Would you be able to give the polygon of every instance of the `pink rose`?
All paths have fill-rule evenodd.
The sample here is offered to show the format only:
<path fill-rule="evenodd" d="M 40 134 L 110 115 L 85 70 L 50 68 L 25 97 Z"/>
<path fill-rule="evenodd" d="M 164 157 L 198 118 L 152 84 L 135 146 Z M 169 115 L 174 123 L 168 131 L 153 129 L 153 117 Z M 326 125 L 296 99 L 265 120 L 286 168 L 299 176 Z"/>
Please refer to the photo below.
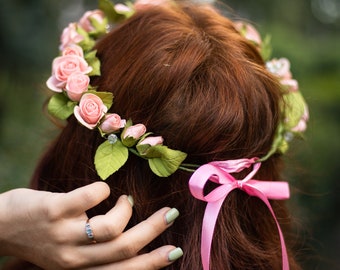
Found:
<path fill-rule="evenodd" d="M 89 76 L 86 75 L 80 72 L 74 72 L 68 77 L 66 87 L 65 86 L 67 93 L 68 97 L 73 101 L 79 101 L 84 92 L 86 92 L 88 88 L 90 80 Z"/>
<path fill-rule="evenodd" d="M 54 59 L 52 66 L 52 75 L 47 82 L 47 86 L 53 91 L 57 92 L 61 92 L 65 86 L 68 78 L 72 73 L 79 72 L 86 74 L 92 71 L 92 67 L 90 67 L 86 61 L 81 57 L 74 55 L 67 55 L 65 56 L 61 56 Z"/>
<path fill-rule="evenodd" d="M 146 127 L 142 124 L 137 124 L 132 126 L 131 126 L 126 129 L 123 135 L 123 137 L 124 139 L 130 137 L 131 137 L 137 140 L 138 139 L 143 135 L 144 135 L 146 131 Z"/>
<path fill-rule="evenodd" d="M 79 24 L 85 31 L 90 32 L 96 30 L 91 21 L 91 20 L 95 20 L 100 24 L 102 24 L 104 21 L 104 13 L 100 10 L 95 10 L 91 11 L 87 11 L 82 17 L 79 21 Z"/>
<path fill-rule="evenodd" d="M 107 107 L 105 106 L 100 98 L 94 94 L 90 93 L 85 93 L 82 97 L 79 103 L 79 106 L 75 106 L 74 110 L 74 114 L 77 119 L 81 124 L 90 129 L 94 129 L 105 114 L 107 111 Z"/>
<path fill-rule="evenodd" d="M 84 57 L 83 50 L 80 46 L 73 44 L 72 44 L 68 46 L 63 49 L 62 54 L 63 56 L 70 55 L 75 55 L 83 58 Z"/>
<path fill-rule="evenodd" d="M 149 136 L 151 137 L 147 137 L 138 143 L 140 145 L 147 145 L 147 144 L 151 146 L 159 145 L 163 143 L 163 138 L 160 136 L 153 136 L 155 137 Z"/>
<path fill-rule="evenodd" d="M 100 126 L 100 129 L 105 133 L 110 133 L 115 132 L 124 127 L 126 123 L 127 122 L 123 119 L 117 114 L 106 114 L 104 120 Z"/>
<path fill-rule="evenodd" d="M 77 24 L 75 23 L 70 23 L 63 31 L 61 37 L 60 42 L 61 40 L 60 50 L 62 50 L 67 46 L 72 44 L 76 44 L 82 41 L 84 38 L 82 35 L 77 32 Z"/>
<path fill-rule="evenodd" d="M 251 25 L 247 23 L 240 21 L 238 21 L 234 23 L 235 28 L 248 40 L 249 40 L 259 45 L 262 43 L 261 37 L 257 30 Z"/>

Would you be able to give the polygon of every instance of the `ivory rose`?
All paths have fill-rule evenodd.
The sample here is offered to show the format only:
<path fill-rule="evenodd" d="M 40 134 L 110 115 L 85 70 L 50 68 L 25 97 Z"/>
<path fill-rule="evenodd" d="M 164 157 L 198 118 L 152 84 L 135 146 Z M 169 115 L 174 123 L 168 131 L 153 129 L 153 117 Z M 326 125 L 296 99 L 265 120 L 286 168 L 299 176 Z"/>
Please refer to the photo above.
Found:
<path fill-rule="evenodd" d="M 85 31 L 90 32 L 96 30 L 94 26 L 91 21 L 92 20 L 96 20 L 99 24 L 103 24 L 104 20 L 104 13 L 100 10 L 93 10 L 91 11 L 87 11 L 82 17 L 79 21 L 79 24 Z"/>
<path fill-rule="evenodd" d="M 90 80 L 89 76 L 86 75 L 80 72 L 75 72 L 70 75 L 67 80 L 66 89 L 67 94 L 69 98 L 73 101 L 79 101 L 84 92 L 86 92 L 88 88 Z"/>
<path fill-rule="evenodd" d="M 292 75 L 290 69 L 290 63 L 288 59 L 284 58 L 279 58 L 281 59 L 273 59 L 270 61 L 266 63 L 266 66 L 269 71 L 280 79 L 280 83 L 288 87 L 290 91 L 298 91 L 298 83 L 294 78 L 293 80 Z"/>
<path fill-rule="evenodd" d="M 60 50 L 62 50 L 66 47 L 72 44 L 77 44 L 82 41 L 83 41 L 84 37 L 82 35 L 77 32 L 77 24 L 75 23 L 71 23 L 67 26 L 69 27 L 64 28 L 63 32 L 62 33 L 60 41 L 61 41 Z"/>
<path fill-rule="evenodd" d="M 105 133 L 110 133 L 115 132 L 124 127 L 126 123 L 126 120 L 122 119 L 121 118 L 118 114 L 106 114 L 104 120 L 100 126 L 100 129 Z"/>
<path fill-rule="evenodd" d="M 273 59 L 270 61 L 266 63 L 266 66 L 269 71 L 280 78 L 285 79 L 290 79 L 292 76 L 290 72 L 290 63 L 288 59 L 284 58 L 279 58 L 281 59 Z"/>
<path fill-rule="evenodd" d="M 146 129 L 145 125 L 141 124 L 138 124 L 131 126 L 126 129 L 123 135 L 123 138 L 126 139 L 126 138 L 131 137 L 137 140 L 138 139 L 143 135 L 145 134 L 146 130 Z"/>
<path fill-rule="evenodd" d="M 78 106 L 75 106 L 74 110 L 74 114 L 77 119 L 81 124 L 90 129 L 94 129 L 105 114 L 107 111 L 107 107 L 105 106 L 100 98 L 94 94 L 90 93 L 87 93 L 82 96 Z"/>
<path fill-rule="evenodd" d="M 76 55 L 64 55 L 66 56 L 61 56 L 54 59 L 52 66 L 52 75 L 47 82 L 47 86 L 53 91 L 58 92 L 62 92 L 62 91 L 66 84 L 69 76 L 73 73 L 78 72 L 85 74 L 87 74 L 92 71 L 92 67 L 89 66 L 87 62 L 83 58 Z"/>
<path fill-rule="evenodd" d="M 140 145 L 147 145 L 147 144 L 151 146 L 159 145 L 163 143 L 163 139 L 162 136 L 149 136 L 151 137 L 147 137 L 138 143 Z"/>

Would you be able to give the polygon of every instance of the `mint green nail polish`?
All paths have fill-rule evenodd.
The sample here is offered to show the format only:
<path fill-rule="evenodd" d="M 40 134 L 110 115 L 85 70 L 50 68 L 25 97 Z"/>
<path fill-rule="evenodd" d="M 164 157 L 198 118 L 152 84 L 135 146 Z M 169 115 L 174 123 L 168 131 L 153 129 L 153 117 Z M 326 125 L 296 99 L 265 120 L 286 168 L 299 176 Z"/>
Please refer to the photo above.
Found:
<path fill-rule="evenodd" d="M 167 224 L 169 224 L 173 222 L 179 215 L 179 211 L 175 208 L 170 209 L 166 214 L 165 217 Z"/>
<path fill-rule="evenodd" d="M 134 200 L 132 196 L 130 194 L 127 198 L 132 207 L 134 206 Z"/>
<path fill-rule="evenodd" d="M 171 262 L 172 262 L 178 259 L 183 256 L 183 250 L 180 248 L 178 247 L 176 248 L 170 252 L 169 252 L 168 256 L 168 260 Z"/>

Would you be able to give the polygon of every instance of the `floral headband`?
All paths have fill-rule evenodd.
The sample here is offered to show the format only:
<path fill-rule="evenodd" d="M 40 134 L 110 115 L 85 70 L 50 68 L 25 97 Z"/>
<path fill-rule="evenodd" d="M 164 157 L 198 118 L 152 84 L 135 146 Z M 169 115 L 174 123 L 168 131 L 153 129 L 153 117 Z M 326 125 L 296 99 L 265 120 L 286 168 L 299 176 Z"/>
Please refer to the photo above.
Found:
<path fill-rule="evenodd" d="M 270 59 L 272 50 L 270 44 L 270 37 L 267 35 L 263 41 L 255 28 L 251 25 L 244 22 L 239 21 L 234 24 L 236 28 L 242 35 L 256 46 L 266 64 L 267 70 L 276 76 L 279 80 L 281 84 L 283 93 L 283 104 L 281 104 L 281 109 L 285 118 L 278 125 L 275 137 L 270 151 L 263 157 L 259 160 L 263 161 L 269 158 L 272 154 L 277 153 L 284 154 L 288 149 L 288 144 L 294 137 L 301 138 L 307 127 L 307 123 L 309 116 L 308 107 L 299 89 L 298 83 L 292 76 L 290 69 L 290 61 L 286 58 L 275 59 Z"/>
<path fill-rule="evenodd" d="M 240 33 L 257 47 L 263 58 L 269 71 L 279 78 L 284 93 L 281 108 L 285 119 L 279 123 L 271 149 L 264 157 L 258 158 L 218 161 L 211 162 L 201 166 L 183 163 L 187 154 L 178 150 L 171 149 L 164 145 L 162 136 L 153 136 L 142 123 L 133 124 L 132 120 L 125 120 L 115 113 L 107 113 L 113 102 L 113 96 L 111 92 L 99 92 L 90 85 L 90 76 L 100 76 L 100 62 L 96 55 L 96 50 L 93 49 L 97 39 L 109 32 L 110 25 L 121 21 L 131 16 L 134 12 L 134 7 L 131 3 L 126 5 L 120 4 L 114 5 L 108 0 L 99 0 L 99 9 L 86 12 L 78 22 L 69 24 L 63 31 L 61 36 L 60 55 L 54 59 L 52 66 L 52 75 L 47 81 L 47 87 L 56 93 L 48 101 L 48 110 L 51 115 L 60 119 L 64 120 L 73 114 L 80 124 L 91 130 L 98 130 L 105 140 L 97 149 L 94 159 L 95 167 L 100 178 L 104 180 L 117 171 L 127 160 L 130 152 L 148 161 L 151 170 L 160 177 L 167 177 L 179 169 L 194 172 L 189 181 L 190 191 L 195 198 L 207 202 L 202 229 L 201 256 L 204 270 L 209 270 L 211 244 L 215 225 L 220 208 L 224 200 L 233 189 L 241 189 L 251 196 L 255 196 L 264 201 L 275 219 L 281 240 L 283 269 L 289 269 L 287 253 L 282 233 L 268 199 L 289 199 L 289 190 L 287 182 L 261 181 L 252 179 L 260 167 L 262 162 L 275 153 L 285 153 L 288 148 L 288 142 L 294 137 L 301 137 L 308 119 L 308 108 L 301 94 L 298 90 L 298 82 L 292 78 L 289 61 L 285 58 L 268 60 L 271 52 L 268 37 L 262 40 L 255 28 L 248 24 L 241 22 L 235 22 L 235 27 Z M 253 170 L 242 180 L 235 179 L 231 174 L 253 166 Z M 216 189 L 205 195 L 203 189 L 208 180 L 220 184 Z M 159 4 L 159 0 L 154 3 L 144 0 L 138 4 Z"/>

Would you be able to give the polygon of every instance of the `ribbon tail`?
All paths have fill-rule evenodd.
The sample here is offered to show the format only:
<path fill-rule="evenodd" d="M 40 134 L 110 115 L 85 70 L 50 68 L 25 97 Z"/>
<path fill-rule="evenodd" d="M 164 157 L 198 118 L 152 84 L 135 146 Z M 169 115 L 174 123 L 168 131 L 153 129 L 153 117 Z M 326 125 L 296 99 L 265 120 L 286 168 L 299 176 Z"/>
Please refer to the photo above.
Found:
<path fill-rule="evenodd" d="M 205 270 L 210 270 L 210 262 L 211 246 L 215 227 L 218 215 L 222 205 L 225 198 L 223 198 L 219 200 L 214 202 L 209 202 L 206 207 L 202 226 L 201 252 L 201 256 L 203 268 Z"/>
<path fill-rule="evenodd" d="M 248 186 L 248 187 L 246 191 L 247 193 L 257 197 L 261 199 L 267 206 L 271 213 L 276 223 L 278 230 L 281 244 L 282 260 L 282 269 L 285 270 L 289 270 L 289 263 L 288 256 L 285 243 L 283 234 L 274 212 L 271 206 L 269 201 L 265 195 L 259 190 L 254 187 Z M 249 192 L 249 187 L 252 190 L 250 191 Z"/>

